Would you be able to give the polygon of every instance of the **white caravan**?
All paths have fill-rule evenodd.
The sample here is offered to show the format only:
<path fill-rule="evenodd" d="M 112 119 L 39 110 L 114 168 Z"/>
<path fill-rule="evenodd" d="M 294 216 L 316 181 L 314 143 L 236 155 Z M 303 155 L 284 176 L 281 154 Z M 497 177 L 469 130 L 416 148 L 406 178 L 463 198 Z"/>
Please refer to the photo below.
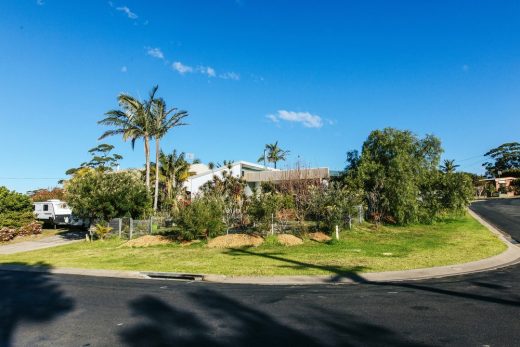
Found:
<path fill-rule="evenodd" d="M 53 199 L 42 202 L 33 202 L 35 218 L 49 224 L 53 226 L 60 225 L 70 225 L 72 222 L 72 212 L 70 208 L 67 203 L 57 199 Z"/>

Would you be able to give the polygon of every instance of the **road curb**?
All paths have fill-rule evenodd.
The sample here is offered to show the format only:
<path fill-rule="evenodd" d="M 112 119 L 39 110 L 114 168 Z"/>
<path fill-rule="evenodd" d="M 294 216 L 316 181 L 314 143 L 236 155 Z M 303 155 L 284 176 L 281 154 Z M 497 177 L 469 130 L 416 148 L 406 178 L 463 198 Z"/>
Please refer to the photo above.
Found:
<path fill-rule="evenodd" d="M 514 245 L 498 230 L 475 213 L 469 209 L 469 214 L 494 234 L 507 245 L 507 250 L 496 256 L 462 264 L 408 270 L 371 273 L 343 273 L 334 275 L 318 276 L 231 276 L 208 274 L 184 274 L 165 272 L 146 272 L 119 270 L 104 270 L 69 268 L 54 268 L 46 266 L 33 266 L 18 264 L 10 264 L 0 265 L 0 270 L 14 271 L 37 272 L 54 274 L 77 275 L 85 276 L 151 280 L 155 279 L 168 280 L 200 280 L 213 283 L 266 285 L 295 285 L 352 284 L 361 283 L 411 281 L 454 276 L 487 271 L 512 265 L 520 262 L 520 247 Z"/>

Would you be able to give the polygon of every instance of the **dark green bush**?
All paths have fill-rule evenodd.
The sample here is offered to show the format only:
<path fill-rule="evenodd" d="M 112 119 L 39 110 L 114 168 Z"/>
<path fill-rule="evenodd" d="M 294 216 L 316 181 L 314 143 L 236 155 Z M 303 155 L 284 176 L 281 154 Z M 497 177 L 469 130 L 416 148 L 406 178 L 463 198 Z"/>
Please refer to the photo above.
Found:
<path fill-rule="evenodd" d="M 190 240 L 202 237 L 208 238 L 217 236 L 224 233 L 226 229 L 226 226 L 223 221 L 224 209 L 220 200 L 213 197 L 205 197 L 204 196 L 194 198 L 190 204 L 180 209 L 175 223 L 179 226 L 182 237 L 187 240 Z"/>
<path fill-rule="evenodd" d="M 30 198 L 23 194 L 8 190 L 7 188 L 2 186 L 0 189 L 0 227 L 5 227 L 18 228 L 27 224 L 34 220 L 32 204 Z"/>

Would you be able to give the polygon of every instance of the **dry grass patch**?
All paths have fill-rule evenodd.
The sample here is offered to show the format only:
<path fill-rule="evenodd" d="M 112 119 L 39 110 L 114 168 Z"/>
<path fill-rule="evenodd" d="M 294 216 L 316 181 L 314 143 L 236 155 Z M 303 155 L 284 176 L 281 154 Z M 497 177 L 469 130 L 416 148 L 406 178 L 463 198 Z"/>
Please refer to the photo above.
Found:
<path fill-rule="evenodd" d="M 264 240 L 260 236 L 244 234 L 228 234 L 230 235 L 219 236 L 213 239 L 208 242 L 208 248 L 236 248 L 252 246 L 256 247 L 262 244 Z"/>
<path fill-rule="evenodd" d="M 322 232 L 316 232 L 312 233 L 309 233 L 308 235 L 311 240 L 319 242 L 326 242 L 331 240 L 331 237 L 326 234 Z"/>
<path fill-rule="evenodd" d="M 163 236 L 150 235 L 146 235 L 129 241 L 121 245 L 123 247 L 144 247 L 160 245 L 168 244 L 172 242 L 170 238 Z"/>
<path fill-rule="evenodd" d="M 281 235 L 277 235 L 278 242 L 283 245 L 286 246 L 294 246 L 303 244 L 303 240 L 293 235 L 289 234 L 279 234 Z"/>

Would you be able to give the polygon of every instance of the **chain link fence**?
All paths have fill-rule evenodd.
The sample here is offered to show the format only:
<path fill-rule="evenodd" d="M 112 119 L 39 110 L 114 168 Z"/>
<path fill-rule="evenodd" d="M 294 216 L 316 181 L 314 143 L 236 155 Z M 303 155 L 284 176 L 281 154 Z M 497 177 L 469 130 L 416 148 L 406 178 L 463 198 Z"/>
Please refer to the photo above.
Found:
<path fill-rule="evenodd" d="M 151 217 L 148 219 L 142 220 L 138 220 L 130 218 L 116 218 L 109 221 L 108 226 L 112 229 L 109 234 L 111 236 L 118 237 L 122 239 L 128 239 L 128 240 L 142 236 L 156 234 L 171 228 L 174 226 L 172 218 L 168 217 Z"/>

